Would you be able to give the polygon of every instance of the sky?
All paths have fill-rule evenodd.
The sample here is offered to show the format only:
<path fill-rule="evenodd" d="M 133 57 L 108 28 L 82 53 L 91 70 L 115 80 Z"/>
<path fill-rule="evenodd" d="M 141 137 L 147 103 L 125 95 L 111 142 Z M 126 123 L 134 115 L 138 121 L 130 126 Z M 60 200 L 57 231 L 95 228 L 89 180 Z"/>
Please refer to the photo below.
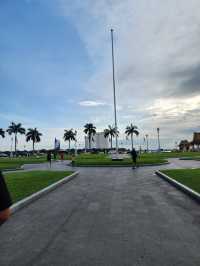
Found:
<path fill-rule="evenodd" d="M 64 129 L 74 128 L 78 131 L 78 142 L 81 147 L 84 139 L 83 128 L 84 124 L 92 122 L 100 132 L 109 125 L 114 125 L 113 104 L 111 48 L 110 29 L 114 28 L 114 37 L 116 80 L 117 114 L 121 145 L 129 145 L 123 133 L 127 125 L 131 123 L 138 126 L 140 134 L 135 142 L 142 144 L 145 133 L 149 135 L 150 147 L 156 148 L 156 127 L 160 128 L 161 147 L 166 148 L 175 148 L 175 143 L 183 139 L 192 139 L 193 131 L 200 131 L 199 119 L 200 111 L 200 55 L 199 51 L 200 43 L 200 0 L 170 0 L 166 1 L 154 0 L 72 0 L 0 0 L 0 90 L 1 94 L 0 109 L 0 128 L 6 129 L 12 121 L 20 123 L 26 128 L 37 127 L 43 134 L 41 143 L 37 144 L 37 148 L 52 148 L 55 137 L 61 140 L 62 148 L 68 147 L 62 140 Z M 10 149 L 10 135 L 4 139 L 0 139 L 0 150 Z M 25 143 L 25 136 L 20 136 L 18 143 L 19 148 L 31 149 L 31 143 Z"/>

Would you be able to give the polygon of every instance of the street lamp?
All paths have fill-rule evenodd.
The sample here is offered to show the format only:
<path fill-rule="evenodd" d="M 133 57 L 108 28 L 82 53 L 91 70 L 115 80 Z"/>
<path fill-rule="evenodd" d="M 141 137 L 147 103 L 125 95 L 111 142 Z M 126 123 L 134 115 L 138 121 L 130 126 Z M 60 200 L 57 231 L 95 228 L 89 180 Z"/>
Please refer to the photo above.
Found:
<path fill-rule="evenodd" d="M 158 142 L 158 150 L 160 153 L 160 128 L 157 128 Z"/>
<path fill-rule="evenodd" d="M 148 153 L 149 148 L 148 137 L 150 136 L 147 134 L 145 135 L 146 139 L 147 151 Z"/>
<path fill-rule="evenodd" d="M 75 158 L 77 155 L 77 131 L 75 129 Z"/>
<path fill-rule="evenodd" d="M 112 61 L 113 83 L 113 89 L 114 105 L 114 113 L 115 127 L 116 133 L 118 128 L 117 125 L 117 119 L 116 104 L 116 95 L 115 80 L 115 68 L 114 53 L 113 35 L 114 30 L 112 28 L 111 30 L 111 36 L 112 52 Z M 118 154 L 118 138 L 117 134 L 115 135 L 116 141 L 116 154 Z"/>

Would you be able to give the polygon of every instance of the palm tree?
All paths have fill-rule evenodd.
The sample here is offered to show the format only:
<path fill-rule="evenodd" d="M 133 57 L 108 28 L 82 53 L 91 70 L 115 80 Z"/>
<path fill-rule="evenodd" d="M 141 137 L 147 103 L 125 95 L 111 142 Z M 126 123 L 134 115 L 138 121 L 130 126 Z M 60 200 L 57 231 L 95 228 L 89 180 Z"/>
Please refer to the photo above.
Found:
<path fill-rule="evenodd" d="M 41 138 L 40 137 L 42 136 L 42 132 L 41 134 L 37 129 L 38 128 L 29 128 L 27 133 L 26 134 L 26 140 L 27 142 L 32 141 L 33 147 L 33 154 L 35 150 L 34 147 L 36 142 L 37 143 L 41 141 Z"/>
<path fill-rule="evenodd" d="M 64 134 L 63 139 L 64 137 L 64 141 L 68 141 L 69 143 L 69 149 L 70 151 L 70 147 L 71 141 L 76 141 L 76 130 L 74 133 L 73 129 L 69 129 L 71 130 L 63 130 L 65 131 Z"/>
<path fill-rule="evenodd" d="M 5 132 L 1 127 L 0 129 L 0 136 L 3 138 L 5 138 Z"/>
<path fill-rule="evenodd" d="M 111 148 L 112 150 L 112 142 L 114 136 L 115 138 L 116 134 L 118 136 L 119 131 L 115 129 L 117 128 L 111 126 L 110 124 L 107 129 L 104 130 L 104 137 L 106 138 L 110 136 Z"/>
<path fill-rule="evenodd" d="M 91 123 L 87 123 L 84 127 L 84 133 L 88 135 L 89 145 L 89 149 L 91 149 L 91 141 L 93 138 L 93 137 L 96 133 L 96 127 Z"/>
<path fill-rule="evenodd" d="M 178 148 L 182 151 L 188 151 L 190 146 L 190 144 L 188 140 L 181 140 L 178 146 L 180 147 Z"/>
<path fill-rule="evenodd" d="M 131 123 L 130 126 L 127 126 L 125 132 L 125 134 L 128 136 L 126 137 L 131 136 L 132 149 L 133 151 L 133 135 L 135 134 L 137 137 L 139 135 L 139 131 L 136 129 L 138 129 L 137 126 L 136 126 Z"/>
<path fill-rule="evenodd" d="M 9 127 L 8 127 L 7 131 L 9 134 L 10 135 L 14 134 L 15 140 L 15 154 L 16 156 L 17 144 L 17 136 L 18 132 L 20 134 L 25 134 L 25 129 L 23 128 L 21 123 L 15 124 L 13 121 Z"/>

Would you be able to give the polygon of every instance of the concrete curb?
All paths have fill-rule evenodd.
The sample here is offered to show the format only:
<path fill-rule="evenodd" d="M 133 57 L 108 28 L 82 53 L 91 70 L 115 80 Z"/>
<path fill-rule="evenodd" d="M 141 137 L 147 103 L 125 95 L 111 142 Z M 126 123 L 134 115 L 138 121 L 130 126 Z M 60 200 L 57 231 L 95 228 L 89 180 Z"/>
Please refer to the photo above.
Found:
<path fill-rule="evenodd" d="M 21 167 L 15 168 L 11 169 L 13 168 L 3 169 L 2 172 L 6 172 L 17 171 L 24 170 L 23 165 Z"/>
<path fill-rule="evenodd" d="M 72 167 L 132 167 L 133 165 L 131 164 L 129 165 L 72 165 Z M 151 167 L 156 166 L 167 165 L 171 163 L 167 162 L 164 162 L 166 163 L 149 164 L 140 165 L 137 167 L 142 167 L 153 166 Z"/>
<path fill-rule="evenodd" d="M 77 171 L 70 175 L 47 187 L 27 197 L 16 203 L 11 206 L 11 213 L 13 214 L 18 211 L 35 201 L 45 195 L 54 190 L 60 186 L 68 182 L 78 175 L 80 173 Z"/>
<path fill-rule="evenodd" d="M 3 169 L 2 172 L 6 172 L 19 171 L 24 169 L 19 168 L 15 168 L 11 169 L 12 168 L 8 169 Z"/>
<path fill-rule="evenodd" d="M 200 161 L 200 158 L 188 158 L 184 157 L 186 158 L 182 157 L 184 158 L 179 158 L 179 160 L 186 161 Z"/>
<path fill-rule="evenodd" d="M 165 174 L 160 171 L 156 171 L 155 173 L 160 177 L 162 178 L 174 186 L 178 189 L 182 191 L 192 198 L 196 200 L 196 201 L 200 203 L 200 194 L 197 192 L 193 190 L 188 187 L 177 181 Z"/>

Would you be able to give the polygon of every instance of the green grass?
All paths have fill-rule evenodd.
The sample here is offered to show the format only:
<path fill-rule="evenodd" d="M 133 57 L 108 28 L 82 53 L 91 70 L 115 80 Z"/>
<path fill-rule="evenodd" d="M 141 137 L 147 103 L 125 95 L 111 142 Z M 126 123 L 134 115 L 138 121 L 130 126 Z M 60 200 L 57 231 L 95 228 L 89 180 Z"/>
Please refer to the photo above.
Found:
<path fill-rule="evenodd" d="M 186 158 L 195 159 L 197 156 L 197 158 L 200 157 L 200 152 L 168 152 L 170 153 L 166 152 L 161 152 L 160 154 L 159 152 L 159 156 L 162 158 Z"/>
<path fill-rule="evenodd" d="M 109 156 L 102 153 L 98 154 L 93 154 L 87 153 L 89 154 L 82 154 L 78 156 L 74 159 L 73 164 L 77 166 L 90 166 L 88 165 L 95 166 L 99 166 L 104 165 L 108 166 L 117 165 L 123 165 L 121 166 L 128 165 L 132 165 L 132 162 L 130 158 L 125 159 L 122 161 L 112 161 L 110 157 Z M 184 158 L 186 157 L 190 159 L 196 159 L 200 158 L 200 152 L 172 152 L 168 153 L 163 152 L 159 153 L 143 153 L 139 159 L 138 160 L 138 164 L 141 165 L 151 164 L 153 165 L 155 164 L 166 163 L 168 158 L 176 158 L 176 157 L 180 158 Z"/>
<path fill-rule="evenodd" d="M 73 172 L 65 171 L 29 171 L 31 172 L 27 172 L 7 173 L 5 174 L 5 178 L 9 191 L 10 191 L 13 202 L 14 203 L 38 191 L 46 187 L 67 176 L 71 174 Z"/>
<path fill-rule="evenodd" d="M 87 166 L 91 165 L 92 166 L 105 166 L 120 165 L 122 166 L 127 165 L 132 165 L 132 161 L 131 158 L 125 158 L 124 160 L 120 161 L 112 161 L 112 160 L 108 155 L 102 154 L 82 154 L 78 156 L 77 156 L 74 161 L 73 164 L 77 166 Z M 161 158 L 158 156 L 150 156 L 142 155 L 141 158 L 138 159 L 138 163 L 139 165 L 152 164 L 158 164 L 167 162 L 165 159 Z"/>
<path fill-rule="evenodd" d="M 200 152 L 174 152 L 166 153 L 162 152 L 157 155 L 161 158 L 165 159 L 174 158 L 178 158 L 182 160 L 200 160 Z M 149 154 L 149 156 L 158 156 L 155 154 Z"/>
<path fill-rule="evenodd" d="M 34 156 L 28 157 L 10 158 L 0 158 L 0 170 L 10 170 L 20 168 L 22 165 L 27 164 L 34 164 L 47 162 L 46 155 L 38 157 Z M 70 155 L 66 155 L 65 153 L 64 158 L 64 160 L 71 160 L 72 158 L 72 156 Z M 60 156 L 58 154 L 56 160 L 60 160 Z M 53 161 L 53 157 L 52 155 L 52 159 Z"/>
<path fill-rule="evenodd" d="M 170 177 L 183 184 L 194 190 L 199 193 L 200 193 L 200 169 L 177 169 L 175 170 L 163 170 L 162 172 Z"/>
<path fill-rule="evenodd" d="M 42 163 L 46 161 L 46 157 L 43 156 L 38 158 L 33 156 L 32 157 L 28 157 L 24 158 L 25 157 L 17 158 L 0 158 L 0 170 L 9 169 L 13 169 L 20 168 L 22 165 L 27 164 Z"/>
<path fill-rule="evenodd" d="M 168 158 L 172 158 L 179 157 L 177 158 L 195 159 L 200 160 L 200 152 L 176 152 L 166 153 L 163 152 L 159 153 L 144 153 L 138 161 L 139 165 L 165 163 Z M 94 165 L 92 166 L 100 165 L 98 166 L 105 165 L 111 166 L 114 165 L 130 165 L 132 164 L 131 159 L 125 159 L 122 161 L 113 161 L 106 155 L 102 153 L 98 154 L 82 154 L 76 157 L 75 162 L 74 160 L 74 165 L 81 166 Z M 0 170 L 10 169 L 10 170 L 14 169 L 19 168 L 24 164 L 28 164 L 41 163 L 46 162 L 46 156 L 42 156 L 38 158 L 34 156 L 30 157 L 24 158 L 0 158 Z M 64 159 L 72 159 L 72 156 L 68 155 L 65 155 Z M 60 156 L 58 154 L 57 159 L 60 159 Z"/>

